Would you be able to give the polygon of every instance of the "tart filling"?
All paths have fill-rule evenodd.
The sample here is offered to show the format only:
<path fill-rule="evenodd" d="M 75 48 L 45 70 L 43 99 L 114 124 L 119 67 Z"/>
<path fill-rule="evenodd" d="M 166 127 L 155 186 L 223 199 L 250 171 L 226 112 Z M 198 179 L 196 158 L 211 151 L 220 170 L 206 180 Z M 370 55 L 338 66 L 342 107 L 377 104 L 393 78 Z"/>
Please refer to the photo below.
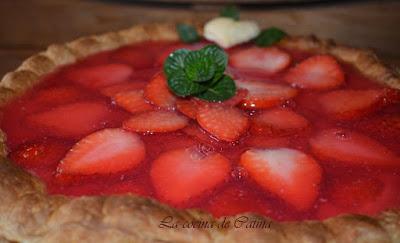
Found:
<path fill-rule="evenodd" d="M 7 136 L 7 146 L 12 161 L 44 181 L 50 194 L 60 194 L 73 196 L 122 194 L 131 193 L 153 198 L 177 208 L 200 208 L 218 217 L 247 212 L 256 213 L 280 220 L 322 219 L 344 213 L 356 213 L 372 215 L 400 205 L 399 187 L 400 183 L 399 134 L 400 95 L 397 90 L 391 89 L 365 77 L 353 67 L 337 60 L 332 56 L 296 51 L 275 46 L 261 48 L 248 43 L 225 50 L 229 61 L 224 75 L 233 79 L 236 88 L 233 97 L 217 102 L 208 101 L 198 97 L 177 95 L 171 87 L 163 65 L 170 54 L 179 49 L 198 50 L 211 43 L 204 41 L 194 44 L 160 41 L 146 41 L 111 51 L 96 54 L 45 76 L 39 85 L 2 108 L 3 115 L 1 128 Z"/>

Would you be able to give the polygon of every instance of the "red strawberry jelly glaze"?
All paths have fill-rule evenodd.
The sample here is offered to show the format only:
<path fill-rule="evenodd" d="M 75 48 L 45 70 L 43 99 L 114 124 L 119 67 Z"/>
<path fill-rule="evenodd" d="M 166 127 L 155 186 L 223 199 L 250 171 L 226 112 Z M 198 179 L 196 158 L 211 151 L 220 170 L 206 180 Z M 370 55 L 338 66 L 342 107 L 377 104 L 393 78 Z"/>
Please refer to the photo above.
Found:
<path fill-rule="evenodd" d="M 28 122 L 27 116 L 54 109 L 59 106 L 82 102 L 92 102 L 103 105 L 107 114 L 103 117 L 90 120 L 91 110 L 87 112 L 88 119 L 82 121 L 96 121 L 93 125 L 95 130 L 121 127 L 123 122 L 132 116 L 128 111 L 120 107 L 109 97 L 103 95 L 100 88 L 87 88 L 68 79 L 68 71 L 105 64 L 124 64 L 132 68 L 132 74 L 125 80 L 121 80 L 121 84 L 138 82 L 138 85 L 126 86 L 135 89 L 143 89 L 143 82 L 149 82 L 154 75 L 162 70 L 159 60 L 164 58 L 168 50 L 174 50 L 180 43 L 166 42 L 144 42 L 113 51 L 97 54 L 79 62 L 62 68 L 44 78 L 43 82 L 22 97 L 13 101 L 2 108 L 1 129 L 7 134 L 7 143 L 12 159 L 20 166 L 41 178 L 46 184 L 50 194 L 61 194 L 73 196 L 131 193 L 155 198 L 163 201 L 157 194 L 150 173 L 153 161 L 162 153 L 182 148 L 196 146 L 206 153 L 214 151 L 228 159 L 232 170 L 226 179 L 211 190 L 186 202 L 173 204 L 179 208 L 201 208 L 219 217 L 244 212 L 255 212 L 280 220 L 320 219 L 343 213 L 363 213 L 372 214 L 388 208 L 400 206 L 400 167 L 371 167 L 365 164 L 344 166 L 336 161 L 320 161 L 318 157 L 312 154 L 308 141 L 320 131 L 333 128 L 341 128 L 345 131 L 357 132 L 374 139 L 399 157 L 400 151 L 400 144 L 392 134 L 400 134 L 400 104 L 390 104 L 370 113 L 366 116 L 352 120 L 337 120 L 324 114 L 316 100 L 324 91 L 300 90 L 297 96 L 279 106 L 289 109 L 302 116 L 310 123 L 307 129 L 296 130 L 292 133 L 276 134 L 257 132 L 243 134 L 237 143 L 219 142 L 212 137 L 205 139 L 209 135 L 198 127 L 195 120 L 190 121 L 187 129 L 171 132 L 152 134 L 139 134 L 146 147 L 146 159 L 132 170 L 106 175 L 72 176 L 56 175 L 57 162 L 53 159 L 60 159 L 64 157 L 67 150 L 88 134 L 73 137 L 48 131 L 51 127 L 44 128 Z M 274 148 L 285 147 L 299 150 L 315 159 L 322 168 L 322 177 L 318 197 L 312 207 L 300 212 L 293 206 L 259 186 L 239 164 L 241 154 L 250 148 Z M 228 72 L 236 79 L 245 81 L 252 80 L 288 85 L 282 78 L 288 69 L 272 75 L 261 72 L 237 69 L 229 67 Z M 383 89 L 384 87 L 365 78 L 349 65 L 341 64 L 346 77 L 346 84 L 339 89 Z M 52 89 L 54 92 L 43 97 L 57 95 L 53 88 L 68 87 L 68 91 L 58 91 L 60 95 L 67 98 L 50 102 L 41 102 L 37 95 Z M 285 50 L 292 56 L 291 67 L 310 56 L 310 54 Z M 227 50 L 228 55 L 252 45 L 247 44 Z M 344 205 L 345 197 L 353 197 L 352 193 L 356 193 L 353 205 Z M 355 181 L 360 180 L 341 190 L 341 181 L 349 181 L 349 178 Z M 243 110 L 243 114 L 251 120 L 253 115 L 261 112 Z M 189 127 L 192 131 L 196 131 L 201 135 L 187 133 Z M 372 193 L 364 189 L 369 187 L 375 188 Z M 37 162 L 41 159 L 46 159 L 47 163 L 43 164 Z M 46 146 L 53 150 L 47 153 Z M 337 136 L 347 137 L 345 133 Z M 56 122 L 56 118 L 52 117 L 52 122 Z M 364 178 L 375 178 L 368 181 Z M 47 154 L 52 157 L 43 158 Z M 61 119 L 60 123 L 67 122 Z M 374 201 L 373 197 L 380 198 Z"/>

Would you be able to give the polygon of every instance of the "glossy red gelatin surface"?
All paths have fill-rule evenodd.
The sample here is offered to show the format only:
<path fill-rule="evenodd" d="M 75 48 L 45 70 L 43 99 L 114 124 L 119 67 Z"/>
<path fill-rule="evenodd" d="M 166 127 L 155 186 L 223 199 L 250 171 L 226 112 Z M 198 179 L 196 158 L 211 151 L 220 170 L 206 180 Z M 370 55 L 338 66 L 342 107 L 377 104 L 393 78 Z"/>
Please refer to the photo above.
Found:
<path fill-rule="evenodd" d="M 337 119 L 323 112 L 321 105 L 317 100 L 328 91 L 316 91 L 301 89 L 296 97 L 275 106 L 288 109 L 304 117 L 307 123 L 305 128 L 287 132 L 262 130 L 252 124 L 253 119 L 263 111 L 243 111 L 251 121 L 251 128 L 236 142 L 231 143 L 218 141 L 209 134 L 199 129 L 195 119 L 185 128 L 174 132 L 147 134 L 139 134 L 146 147 L 146 158 L 139 166 L 131 170 L 105 175 L 68 176 L 60 179 L 56 176 L 58 163 L 73 145 L 88 134 L 106 128 L 120 128 L 123 122 L 132 116 L 129 112 L 117 105 L 106 95 L 124 87 L 140 90 L 144 88 L 152 77 L 162 70 L 162 61 L 172 49 L 185 46 L 178 43 L 156 42 L 145 42 L 115 50 L 98 54 L 61 69 L 45 77 L 42 83 L 24 95 L 2 108 L 1 128 L 6 134 L 11 159 L 31 173 L 40 177 L 46 183 L 49 194 L 61 194 L 73 196 L 90 195 L 104 195 L 132 193 L 154 198 L 166 202 L 157 194 L 149 174 L 153 162 L 160 154 L 174 149 L 195 146 L 205 150 L 218 152 L 229 160 L 231 171 L 226 179 L 211 190 L 182 203 L 171 203 L 177 208 L 200 208 L 218 217 L 246 212 L 254 212 L 281 220 L 321 219 L 343 213 L 359 213 L 373 215 L 385 209 L 400 206 L 400 166 L 398 156 L 400 152 L 400 107 L 398 102 L 391 102 L 367 114 L 362 114 L 354 119 Z M 264 189 L 239 163 L 241 154 L 250 148 L 290 148 L 299 150 L 314 158 L 323 170 L 317 198 L 309 208 L 301 210 L 270 191 Z M 374 140 L 373 144 L 368 143 L 367 147 L 374 151 L 377 144 L 386 148 L 381 154 L 392 160 L 394 166 L 386 166 L 384 162 L 376 164 L 366 163 L 350 156 L 348 160 L 353 162 L 337 163 L 331 158 L 312 151 L 310 144 L 322 141 L 329 144 L 331 149 L 335 147 L 329 137 L 324 140 L 316 139 L 317 134 L 330 129 L 341 129 L 334 136 L 342 136 L 344 144 L 349 134 L 356 133 Z M 110 77 L 103 83 L 107 73 L 99 74 L 99 80 L 88 83 L 75 81 L 80 77 L 70 76 L 77 69 L 98 67 L 106 64 L 123 64 L 132 68 L 132 72 L 122 70 L 119 74 L 122 82 Z M 384 99 L 398 99 L 396 92 L 388 89 L 364 77 L 348 64 L 341 64 L 345 74 L 346 82 L 339 90 L 385 90 L 395 95 Z M 272 75 L 261 72 L 245 70 L 229 67 L 229 71 L 237 80 L 257 80 L 263 82 L 289 85 L 283 79 L 285 71 Z M 292 57 L 291 68 L 312 54 L 286 50 Z M 48 111 L 56 111 L 54 120 L 36 115 Z M 247 44 L 226 51 L 230 54 L 249 47 Z M 51 123 L 42 127 L 41 119 Z M 60 111 L 57 107 L 69 105 Z M 363 150 L 361 153 L 368 154 L 370 150 Z M 346 159 L 348 155 L 338 153 Z"/>

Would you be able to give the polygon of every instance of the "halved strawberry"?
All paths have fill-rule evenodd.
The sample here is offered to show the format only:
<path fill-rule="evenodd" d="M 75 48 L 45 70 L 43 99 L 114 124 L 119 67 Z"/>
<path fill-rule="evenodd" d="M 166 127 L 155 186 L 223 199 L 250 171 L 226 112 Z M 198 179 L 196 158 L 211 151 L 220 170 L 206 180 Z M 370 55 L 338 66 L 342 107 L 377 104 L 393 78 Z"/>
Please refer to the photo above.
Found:
<path fill-rule="evenodd" d="M 357 176 L 357 179 L 353 178 L 347 178 L 347 180 L 342 178 L 338 181 L 334 182 L 334 185 L 330 192 L 331 197 L 335 204 L 344 207 L 360 207 L 363 203 L 374 201 L 379 194 L 383 192 L 383 183 L 375 178 L 370 176 L 364 177 Z"/>
<path fill-rule="evenodd" d="M 144 82 L 147 84 L 154 76 L 160 72 L 160 68 L 152 68 L 150 69 L 136 70 L 134 71 L 129 79 L 130 81 L 135 82 Z"/>
<path fill-rule="evenodd" d="M 286 52 L 276 47 L 263 48 L 253 47 L 238 51 L 234 53 L 230 56 L 230 61 L 231 65 L 237 68 L 243 69 L 247 69 L 260 71 L 272 74 L 282 71 L 290 65 L 291 59 L 290 55 Z"/>
<path fill-rule="evenodd" d="M 126 91 L 120 92 L 113 96 L 113 99 L 117 105 L 132 113 L 136 113 L 140 112 L 149 111 L 153 109 L 153 106 L 148 103 L 144 98 L 143 94 L 143 90 L 132 90 L 130 91 Z"/>
<path fill-rule="evenodd" d="M 386 209 L 392 208 L 396 206 L 400 199 L 399 194 L 397 193 L 400 182 L 399 178 L 391 175 L 385 175 L 381 176 L 363 176 L 351 177 L 347 176 L 338 178 L 332 182 L 332 184 L 328 190 L 329 194 L 327 203 L 323 203 L 319 208 L 317 215 L 321 220 L 329 217 L 335 216 L 341 213 L 349 213 L 366 214 L 372 216 Z"/>
<path fill-rule="evenodd" d="M 197 125 L 193 124 L 191 124 L 182 129 L 182 132 L 191 137 L 197 141 L 203 144 L 205 144 L 217 149 L 218 150 L 230 147 L 230 143 L 222 141 L 219 140 Z"/>
<path fill-rule="evenodd" d="M 323 94 L 318 100 L 324 112 L 333 117 L 337 119 L 353 119 L 367 114 L 375 110 L 383 99 L 385 94 L 384 90 L 376 90 L 343 90 L 333 91 Z"/>
<path fill-rule="evenodd" d="M 108 108 L 104 103 L 91 101 L 92 102 L 83 102 L 75 103 L 59 106 L 50 110 L 28 116 L 27 119 L 28 123 L 36 127 L 45 129 L 50 135 L 65 137 L 73 137 L 85 135 L 102 127 L 102 122 L 106 119 L 110 112 Z"/>
<path fill-rule="evenodd" d="M 295 89 L 284 85 L 275 84 L 271 84 L 263 82 L 257 81 L 236 81 L 236 85 L 240 88 L 248 90 L 248 94 L 241 103 L 243 108 L 248 109 L 260 109 L 269 108 L 280 104 L 289 99 L 295 97 L 299 92 Z"/>
<path fill-rule="evenodd" d="M 43 89 L 37 92 L 34 96 L 30 101 L 30 102 L 35 104 L 36 105 L 42 105 L 46 106 L 53 105 L 51 106 L 70 103 L 79 100 L 83 95 L 84 97 L 85 93 L 78 89 L 72 86 L 68 86 L 64 85 L 65 86 L 50 87 L 52 88 Z"/>
<path fill-rule="evenodd" d="M 159 73 L 159 74 L 155 75 L 146 87 L 145 90 L 145 98 L 155 105 L 158 106 L 162 108 L 173 109 L 175 108 L 176 97 L 171 93 L 168 87 L 167 82 L 163 74 Z"/>
<path fill-rule="evenodd" d="M 359 130 L 367 132 L 373 136 L 385 138 L 393 140 L 397 140 L 400 136 L 400 114 L 389 114 L 385 115 L 380 115 L 371 119 L 365 119 L 358 122 L 356 126 Z"/>
<path fill-rule="evenodd" d="M 165 61 L 171 53 L 179 49 L 188 49 L 189 45 L 184 44 L 180 43 L 179 44 L 175 44 L 168 47 L 163 50 L 157 58 L 156 64 L 157 66 L 161 66 L 163 65 Z"/>
<path fill-rule="evenodd" d="M 67 78 L 72 81 L 76 82 L 84 86 L 94 88 L 103 87 L 119 83 L 126 81 L 131 76 L 133 72 L 132 68 L 126 65 L 122 64 L 104 64 L 102 65 L 87 67 L 71 70 L 66 73 Z"/>
<path fill-rule="evenodd" d="M 345 82 L 345 76 L 343 71 L 341 67 L 337 61 L 332 56 L 326 55 L 315 55 L 317 56 L 312 56 L 298 64 L 287 72 L 285 79 L 287 82 L 297 87 L 306 89 L 325 90 L 335 88 L 341 85 Z"/>
<path fill-rule="evenodd" d="M 198 197 L 210 191 L 229 178 L 230 167 L 230 163 L 225 157 L 218 153 L 203 154 L 195 147 L 169 151 L 162 154 L 153 162 L 150 173 L 151 179 L 157 194 L 161 199 L 176 205 L 187 202 L 187 200 Z"/>
<path fill-rule="evenodd" d="M 222 102 L 218 102 L 224 105 L 231 106 L 235 106 L 241 103 L 248 95 L 249 91 L 246 89 L 244 89 L 240 88 L 236 90 L 236 95 L 231 98 Z"/>
<path fill-rule="evenodd" d="M 196 119 L 196 116 L 198 111 L 199 105 L 197 101 L 193 99 L 177 99 L 176 103 L 176 107 L 178 111 L 182 113 L 188 117 L 192 119 Z"/>
<path fill-rule="evenodd" d="M 306 128 L 309 124 L 307 120 L 302 116 L 288 109 L 277 108 L 277 109 L 263 111 L 262 113 L 255 116 L 252 120 L 252 125 L 251 130 L 256 134 L 262 133 L 271 134 L 284 134 L 298 131 Z"/>
<path fill-rule="evenodd" d="M 275 149 L 251 149 L 243 153 L 240 159 L 240 163 L 248 172 L 251 178 L 255 180 L 258 184 L 266 190 L 276 195 L 299 210 L 307 210 L 312 206 L 319 193 L 319 186 L 322 176 L 322 170 L 318 163 L 311 157 L 298 150 L 283 148 Z"/>
<path fill-rule="evenodd" d="M 189 118 L 196 119 L 196 117 L 199 107 L 204 105 L 211 104 L 210 103 L 204 100 L 196 99 L 197 98 L 194 98 L 190 99 L 177 99 L 176 104 L 176 108 L 182 113 L 189 117 Z M 246 89 L 238 89 L 235 95 L 231 98 L 222 102 L 218 102 L 218 104 L 226 106 L 235 106 L 242 102 L 245 97 L 247 96 L 248 92 Z"/>
<path fill-rule="evenodd" d="M 30 168 L 49 167 L 57 164 L 64 156 L 70 147 L 66 144 L 54 139 L 48 139 L 38 142 L 28 143 L 20 146 L 10 154 L 11 160 L 17 164 L 22 166 L 25 168 Z"/>
<path fill-rule="evenodd" d="M 199 108 L 197 115 L 197 120 L 200 126 L 207 131 L 217 138 L 221 140 L 230 142 L 238 140 L 247 130 L 249 125 L 249 121 L 247 117 L 238 109 L 234 107 L 225 106 L 217 105 L 204 105 Z"/>
<path fill-rule="evenodd" d="M 119 128 L 111 128 L 98 131 L 87 136 L 75 144 L 60 163 L 57 170 L 58 174 L 77 175 L 106 174 L 114 173 L 134 168 L 145 158 L 145 145 L 137 134 L 131 133 Z"/>
<path fill-rule="evenodd" d="M 118 93 L 120 92 L 134 90 L 139 90 L 144 88 L 147 84 L 147 82 L 143 81 L 129 81 L 125 82 L 109 86 L 105 87 L 100 89 L 100 93 L 101 93 L 106 96 L 111 97 L 112 97 Z"/>
<path fill-rule="evenodd" d="M 130 131 L 140 132 L 145 133 L 166 132 L 170 132 L 182 129 L 189 123 L 187 118 L 176 113 L 171 111 L 165 111 L 159 110 L 157 111 L 152 111 L 139 114 L 134 116 L 127 120 L 123 122 L 123 128 Z"/>
<path fill-rule="evenodd" d="M 113 60 L 127 64 L 131 66 L 135 69 L 142 69 L 149 68 L 153 67 L 154 62 L 154 58 L 153 55 L 148 54 L 144 54 L 143 49 L 139 47 L 124 47 L 126 48 L 122 48 L 115 52 L 113 54 L 111 57 Z"/>
<path fill-rule="evenodd" d="M 317 219 L 322 220 L 328 219 L 328 218 L 336 216 L 347 213 L 345 209 L 342 209 L 328 202 L 324 202 L 318 206 L 318 209 L 316 215 Z"/>
<path fill-rule="evenodd" d="M 258 197 L 256 193 L 240 186 L 236 185 L 227 188 L 212 198 L 206 207 L 207 211 L 211 213 L 214 217 L 230 216 L 248 212 L 249 213 L 258 213 L 262 215 L 271 215 L 272 211 L 272 206 L 268 204 L 268 202 L 262 200 Z"/>
<path fill-rule="evenodd" d="M 376 141 L 368 137 L 358 133 L 338 128 L 323 130 L 310 139 L 311 150 L 320 159 L 325 160 L 341 162 L 345 165 L 368 165 L 377 166 L 392 167 L 400 165 L 400 160 L 398 156 Z"/>
<path fill-rule="evenodd" d="M 385 87 L 384 90 L 384 98 L 382 101 L 383 104 L 386 105 L 395 104 L 399 104 L 400 102 L 400 91 L 399 89 L 389 88 Z"/>
<path fill-rule="evenodd" d="M 87 98 L 89 94 L 85 91 L 72 86 L 66 85 L 51 87 L 39 90 L 31 96 L 29 96 L 25 99 L 28 101 L 21 105 L 24 107 L 23 111 L 26 115 L 35 113 L 47 110 L 54 107 L 71 103 L 78 102 Z"/>

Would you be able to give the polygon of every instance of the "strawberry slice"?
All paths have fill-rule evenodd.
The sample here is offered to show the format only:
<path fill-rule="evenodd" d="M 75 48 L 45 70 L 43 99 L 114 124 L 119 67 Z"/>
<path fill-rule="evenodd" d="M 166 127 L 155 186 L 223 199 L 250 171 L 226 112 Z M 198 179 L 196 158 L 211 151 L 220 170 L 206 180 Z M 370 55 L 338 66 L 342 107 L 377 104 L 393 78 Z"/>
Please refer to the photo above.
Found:
<path fill-rule="evenodd" d="M 178 111 L 182 113 L 188 117 L 192 119 L 196 119 L 197 114 L 199 106 L 199 104 L 196 100 L 192 99 L 177 99 L 176 103 L 176 107 Z"/>
<path fill-rule="evenodd" d="M 108 97 L 112 97 L 118 93 L 121 92 L 135 90 L 139 90 L 144 88 L 147 84 L 147 82 L 143 81 L 129 81 L 125 82 L 109 86 L 105 87 L 100 89 L 100 93 Z"/>
<path fill-rule="evenodd" d="M 80 90 L 75 87 L 67 85 L 63 85 L 61 86 L 51 87 L 39 90 L 34 94 L 30 98 L 28 95 L 26 104 L 22 104 L 25 108 L 24 110 L 25 114 L 32 114 L 43 111 L 47 110 L 56 106 L 77 102 L 83 100 L 89 96 L 88 92 Z"/>
<path fill-rule="evenodd" d="M 230 167 L 230 163 L 225 157 L 218 153 L 203 154 L 195 147 L 187 148 L 168 151 L 160 155 L 153 163 L 150 173 L 151 179 L 157 194 L 161 199 L 175 205 L 181 204 L 190 199 L 198 197 L 210 191 L 229 178 Z"/>
<path fill-rule="evenodd" d="M 71 138 L 88 134 L 102 127 L 102 124 L 110 113 L 109 109 L 104 103 L 98 102 L 78 102 L 80 103 L 75 103 L 59 106 L 50 110 L 28 116 L 27 119 L 28 123 L 33 125 L 33 126 L 46 129 L 49 134 L 56 136 Z"/>
<path fill-rule="evenodd" d="M 211 149 L 222 150 L 231 147 L 231 144 L 227 142 L 221 141 L 214 137 L 206 131 L 196 125 L 192 124 L 187 126 L 181 131 L 183 132 L 187 135 L 199 142 L 205 145 L 210 147 Z"/>
<path fill-rule="evenodd" d="M 244 69 L 260 71 L 265 72 L 271 74 L 279 72 L 283 70 L 289 66 L 291 61 L 290 55 L 284 51 L 280 50 L 279 48 L 275 47 L 264 48 L 252 47 L 235 52 L 231 55 L 230 60 L 231 65 L 237 68 Z"/>
<path fill-rule="evenodd" d="M 155 75 L 146 87 L 145 90 L 145 98 L 155 105 L 160 107 L 162 108 L 173 109 L 175 108 L 176 98 L 170 91 L 168 87 L 167 82 L 163 74 L 159 73 L 159 74 Z"/>
<path fill-rule="evenodd" d="M 36 105 L 40 106 L 41 105 L 48 106 L 52 105 L 50 106 L 65 104 L 77 101 L 83 96 L 86 94 L 73 86 L 57 86 L 59 87 L 54 87 L 46 89 L 41 90 L 37 92 L 30 102 L 35 104 Z"/>
<path fill-rule="evenodd" d="M 240 89 L 237 89 L 235 96 L 234 96 L 231 98 L 222 102 L 220 102 L 221 104 L 229 106 L 235 106 L 241 103 L 248 95 L 249 91 L 246 89 L 238 88 Z"/>
<path fill-rule="evenodd" d="M 303 61 L 288 71 L 285 77 L 286 81 L 297 87 L 307 89 L 322 90 L 326 90 L 335 88 L 341 85 L 345 82 L 345 78 L 344 73 L 341 67 L 336 60 L 332 57 L 328 55 L 317 55 L 309 58 Z"/>
<path fill-rule="evenodd" d="M 323 94 L 318 100 L 324 112 L 333 117 L 337 119 L 351 119 L 358 118 L 362 116 L 370 113 L 374 111 L 379 105 L 380 101 L 382 101 L 385 96 L 385 92 L 382 88 L 382 90 L 343 90 L 333 91 Z"/>
<path fill-rule="evenodd" d="M 137 134 L 131 133 L 119 128 L 111 128 L 98 131 L 87 136 L 75 144 L 60 163 L 57 170 L 58 174 L 77 175 L 108 174 L 127 170 L 136 167 L 145 158 L 145 145 Z"/>
<path fill-rule="evenodd" d="M 332 182 L 332 186 L 328 189 L 329 191 L 328 202 L 321 205 L 317 213 L 319 218 L 323 219 L 337 215 L 341 213 L 354 213 L 373 216 L 381 212 L 386 209 L 392 208 L 396 206 L 400 199 L 397 192 L 400 185 L 400 181 L 397 177 L 390 175 L 377 176 L 364 176 L 351 177 L 347 176 L 338 178 Z"/>
<path fill-rule="evenodd" d="M 289 99 L 295 97 L 299 92 L 295 89 L 287 86 L 276 84 L 271 84 L 263 82 L 257 81 L 236 81 L 236 85 L 240 88 L 248 90 L 248 95 L 243 100 L 241 104 L 243 108 L 252 110 L 256 109 L 260 109 L 269 108 L 280 104 Z"/>
<path fill-rule="evenodd" d="M 117 105 L 132 113 L 137 113 L 152 110 L 153 106 L 148 103 L 144 98 L 143 94 L 143 90 L 133 90 L 129 91 L 126 91 L 118 93 L 114 95 L 113 99 Z"/>
<path fill-rule="evenodd" d="M 126 47 L 120 49 L 114 53 L 111 57 L 112 60 L 130 65 L 131 66 L 135 69 L 144 69 L 153 67 L 154 62 L 154 58 L 153 56 L 148 54 L 144 54 L 143 49 L 139 47 Z"/>
<path fill-rule="evenodd" d="M 389 139 L 396 141 L 400 136 L 400 114 L 390 114 L 386 115 L 382 115 L 366 120 L 362 120 L 355 125 L 360 130 L 368 133 L 374 136 Z"/>
<path fill-rule="evenodd" d="M 179 49 L 189 49 L 189 45 L 180 43 L 179 44 L 175 44 L 168 47 L 164 49 L 161 53 L 157 58 L 156 65 L 158 66 L 162 66 L 170 54 Z"/>
<path fill-rule="evenodd" d="M 190 118 L 195 119 L 196 119 L 197 113 L 200 106 L 205 106 L 203 105 L 211 104 L 206 101 L 194 98 L 190 99 L 177 99 L 176 104 L 176 108 L 182 113 Z M 248 93 L 249 92 L 245 89 L 238 89 L 235 95 L 231 98 L 222 102 L 217 103 L 226 106 L 235 106 L 241 103 L 247 95 Z"/>
<path fill-rule="evenodd" d="M 211 213 L 214 217 L 231 216 L 243 213 L 258 213 L 262 215 L 271 215 L 272 211 L 272 206 L 265 201 L 260 199 L 255 192 L 249 190 L 240 186 L 235 185 L 227 188 L 223 191 L 212 198 L 206 207 L 207 211 Z"/>
<path fill-rule="evenodd" d="M 302 116 L 288 109 L 275 108 L 276 109 L 264 111 L 260 114 L 256 115 L 252 121 L 252 125 L 251 130 L 252 128 L 253 133 L 257 134 L 261 133 L 272 134 L 285 134 L 295 132 L 306 128 L 309 124 L 307 120 Z"/>
<path fill-rule="evenodd" d="M 223 106 L 219 105 L 205 105 L 200 107 L 197 114 L 197 120 L 200 126 L 205 130 L 217 138 L 224 141 L 232 142 L 238 140 L 247 130 L 249 125 L 249 121 L 247 117 L 238 109 L 234 107 Z"/>
<path fill-rule="evenodd" d="M 344 164 L 381 166 L 388 167 L 398 166 L 400 163 L 400 159 L 391 151 L 376 141 L 368 137 L 358 133 L 338 128 L 321 131 L 309 140 L 312 151 L 319 159 L 340 162 L 344 162 Z"/>
<path fill-rule="evenodd" d="M 336 182 L 333 187 L 331 193 L 332 200 L 338 205 L 344 207 L 353 206 L 358 207 L 367 202 L 375 200 L 378 195 L 383 192 L 383 183 L 380 181 L 372 177 L 365 177 L 365 178 L 358 176 L 356 180 L 353 178 L 345 180 L 341 177 L 340 183 Z"/>
<path fill-rule="evenodd" d="M 103 87 L 123 82 L 125 81 L 132 75 L 133 71 L 129 66 L 122 64 L 105 64 L 101 65 L 70 70 L 66 75 L 69 80 L 76 82 L 86 87 L 94 88 Z"/>
<path fill-rule="evenodd" d="M 58 164 L 58 163 L 64 156 L 70 147 L 66 144 L 54 139 L 48 139 L 38 142 L 28 143 L 20 146 L 10 154 L 11 160 L 17 164 L 22 166 L 25 168 L 31 168 L 50 167 Z"/>
<path fill-rule="evenodd" d="M 276 195 L 299 210 L 307 210 L 312 206 L 319 193 L 319 186 L 322 176 L 322 170 L 318 163 L 311 157 L 298 150 L 282 148 L 276 149 L 251 149 L 243 153 L 240 159 L 240 163 L 248 172 L 251 177 L 262 187 L 266 190 Z"/>
<path fill-rule="evenodd" d="M 132 131 L 146 133 L 169 132 L 175 131 L 179 130 L 183 128 L 189 123 L 187 118 L 176 113 L 171 111 L 164 111 L 160 110 L 158 111 L 152 111 L 139 114 L 134 116 L 130 119 L 123 122 L 123 128 L 127 130 Z"/>
<path fill-rule="evenodd" d="M 152 79 L 154 76 L 160 72 L 160 68 L 150 68 L 152 69 L 135 70 L 132 75 L 129 79 L 129 81 L 136 82 L 145 82 L 147 86 L 148 81 Z"/>
<path fill-rule="evenodd" d="M 345 209 L 341 209 L 328 202 L 322 203 L 324 204 L 319 205 L 316 215 L 317 219 L 322 220 L 328 219 L 328 218 L 336 216 L 347 213 Z"/>

